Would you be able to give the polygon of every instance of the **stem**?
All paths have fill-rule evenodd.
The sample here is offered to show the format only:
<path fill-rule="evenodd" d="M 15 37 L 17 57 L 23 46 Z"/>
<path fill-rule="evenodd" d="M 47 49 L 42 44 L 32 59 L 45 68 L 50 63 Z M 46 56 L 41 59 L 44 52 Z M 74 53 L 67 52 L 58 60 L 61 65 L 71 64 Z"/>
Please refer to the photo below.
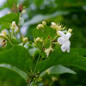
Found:
<path fill-rule="evenodd" d="M 35 73 L 36 67 L 40 59 L 40 54 L 36 63 L 36 65 L 34 69 L 34 73 Z"/>
<path fill-rule="evenodd" d="M 57 36 L 51 41 L 55 41 L 58 36 Z"/>
<path fill-rule="evenodd" d="M 14 46 L 10 39 L 8 39 L 8 40 L 12 46 Z"/>
<path fill-rule="evenodd" d="M 53 44 L 60 44 L 57 42 L 50 42 Z"/>
<path fill-rule="evenodd" d="M 14 46 L 11 40 L 11 38 L 7 37 L 4 38 L 9 41 L 12 46 Z"/>
<path fill-rule="evenodd" d="M 22 15 L 20 12 L 19 19 L 19 24 L 18 25 L 20 37 L 20 38 L 22 42 L 22 35 L 20 29 L 21 25 L 20 24 L 20 19 Z"/>

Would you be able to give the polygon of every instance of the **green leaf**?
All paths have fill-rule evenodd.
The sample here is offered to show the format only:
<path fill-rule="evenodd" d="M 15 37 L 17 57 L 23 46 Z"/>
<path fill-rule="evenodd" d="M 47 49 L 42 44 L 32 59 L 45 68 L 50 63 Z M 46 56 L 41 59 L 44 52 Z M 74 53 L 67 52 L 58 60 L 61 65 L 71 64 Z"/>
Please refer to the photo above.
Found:
<path fill-rule="evenodd" d="M 77 74 L 75 72 L 68 68 L 61 65 L 54 65 L 56 66 L 52 66 L 52 67 L 48 69 L 48 74 L 61 74 L 66 73 Z"/>
<path fill-rule="evenodd" d="M 67 52 L 63 53 L 58 47 L 56 50 L 55 48 L 55 51 L 51 53 L 49 57 L 47 57 L 49 58 L 45 60 L 40 62 L 39 63 L 36 67 L 36 71 L 40 71 L 41 72 L 47 69 L 52 66 L 59 64 L 62 64 L 63 65 L 76 67 L 80 69 L 82 69 L 86 71 L 86 58 L 82 55 L 86 55 L 85 53 L 81 54 L 83 53 L 80 54 L 79 52 L 83 49 L 80 50 L 79 48 L 79 51 L 76 51 L 76 49 L 71 49 L 71 52 L 69 53 L 65 53 Z M 86 52 L 86 49 L 82 50 L 84 51 L 85 50 Z"/>
<path fill-rule="evenodd" d="M 39 7 L 41 6 L 44 0 L 39 0 L 41 1 L 38 0 L 36 0 L 34 1 L 36 6 Z"/>
<path fill-rule="evenodd" d="M 9 29 L 10 27 L 10 23 L 11 25 L 12 21 L 16 21 L 17 24 L 19 20 L 19 15 L 14 13 L 10 13 L 12 14 L 8 14 L 0 18 L 0 24 L 2 29 Z"/>
<path fill-rule="evenodd" d="M 56 65 L 54 66 L 53 66 L 49 68 L 45 71 L 40 74 L 40 76 L 44 76 L 46 73 L 49 74 L 61 74 L 66 73 L 75 74 L 77 73 L 72 70 L 68 68 L 61 65 Z"/>
<path fill-rule="evenodd" d="M 21 46 L 14 46 L 14 47 L 10 49 L 3 52 L 0 52 L 0 64 L 8 64 L 16 67 L 23 71 L 28 72 L 29 72 L 32 67 L 33 64 L 32 63 L 31 57 L 27 50 L 23 47 Z"/>
<path fill-rule="evenodd" d="M 65 3 L 64 0 L 59 0 L 61 1 L 55 0 L 55 1 L 58 5 L 59 6 L 70 6 L 68 7 L 73 6 L 82 6 L 86 4 L 86 1 L 84 0 L 65 0 Z"/>
<path fill-rule="evenodd" d="M 44 44 L 45 49 L 46 48 L 48 48 L 50 44 L 50 41 L 53 40 L 55 38 L 56 34 L 56 30 L 55 30 L 48 26 L 46 26 L 41 30 L 37 30 L 37 29 L 36 27 L 33 31 L 33 37 L 36 38 L 38 37 L 43 38 L 45 46 Z M 41 33 L 41 34 L 40 35 L 40 33 Z M 51 40 L 50 40 L 50 39 L 51 39 Z"/>
<path fill-rule="evenodd" d="M 28 79 L 27 74 L 16 67 L 14 66 L 12 66 L 8 64 L 0 64 L 0 67 L 9 69 L 15 72 L 20 75 L 23 79 L 27 80 Z"/>

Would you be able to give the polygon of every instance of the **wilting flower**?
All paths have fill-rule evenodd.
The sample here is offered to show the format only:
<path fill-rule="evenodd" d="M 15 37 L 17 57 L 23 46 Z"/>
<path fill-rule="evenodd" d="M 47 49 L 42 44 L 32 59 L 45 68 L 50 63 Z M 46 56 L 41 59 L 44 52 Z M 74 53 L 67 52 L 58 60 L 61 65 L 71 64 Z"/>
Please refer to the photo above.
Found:
<path fill-rule="evenodd" d="M 5 47 L 6 45 L 6 40 L 2 38 L 0 38 L 0 47 Z"/>
<path fill-rule="evenodd" d="M 64 53 L 67 49 L 67 52 L 70 52 L 70 43 L 69 38 L 71 37 L 71 33 L 69 33 L 69 32 L 65 34 L 61 31 L 58 31 L 58 34 L 62 37 L 60 37 L 56 40 L 60 43 L 58 44 L 61 44 L 61 49 Z"/>

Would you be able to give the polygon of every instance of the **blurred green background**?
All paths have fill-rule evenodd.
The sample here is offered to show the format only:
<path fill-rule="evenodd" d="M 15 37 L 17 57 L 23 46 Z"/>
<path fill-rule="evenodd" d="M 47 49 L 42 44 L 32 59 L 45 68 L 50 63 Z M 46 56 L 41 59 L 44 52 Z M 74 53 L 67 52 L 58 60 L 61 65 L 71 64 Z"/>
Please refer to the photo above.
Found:
<path fill-rule="evenodd" d="M 23 14 L 22 19 L 24 19 L 24 23 L 21 28 L 21 32 L 30 38 L 29 39 L 29 40 L 33 40 L 32 34 L 32 30 L 42 21 L 45 20 L 50 26 L 50 22 L 57 22 L 68 28 L 72 28 L 73 29 L 73 33 L 71 39 L 71 47 L 82 48 L 86 48 L 86 0 L 6 0 L 0 0 L 0 17 L 2 17 L 4 15 L 8 14 L 9 10 L 11 13 L 11 10 L 13 6 L 13 4 L 20 4 L 22 3 L 24 8 L 26 11 L 27 12 Z M 42 82 L 39 83 L 38 86 L 86 86 L 86 71 L 79 70 L 75 68 L 72 68 L 78 73 L 75 75 L 70 74 L 52 75 L 47 75 L 43 77 Z M 1 68 L 0 69 L 0 86 L 26 86 L 26 82 L 17 74 L 14 72 L 7 69 Z M 4 4 L 1 3 L 3 2 Z"/>

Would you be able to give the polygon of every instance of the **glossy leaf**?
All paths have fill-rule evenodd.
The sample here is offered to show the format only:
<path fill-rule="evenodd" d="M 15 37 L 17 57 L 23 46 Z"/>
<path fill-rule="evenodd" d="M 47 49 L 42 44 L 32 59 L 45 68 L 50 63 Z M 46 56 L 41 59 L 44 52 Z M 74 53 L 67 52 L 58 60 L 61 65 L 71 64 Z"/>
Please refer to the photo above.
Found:
<path fill-rule="evenodd" d="M 14 66 L 12 66 L 8 64 L 0 64 L 0 67 L 5 68 L 6 68 L 15 72 L 20 75 L 23 79 L 27 80 L 28 79 L 27 74 L 16 67 Z"/>
<path fill-rule="evenodd" d="M 30 71 L 30 68 L 32 68 L 32 62 L 31 57 L 28 52 L 24 47 L 20 46 L 14 46 L 14 47 L 10 49 L 3 52 L 0 52 L 0 64 L 9 64 L 13 66 L 15 66 L 21 70 L 25 71 L 26 72 Z"/>
<path fill-rule="evenodd" d="M 79 53 L 82 49 L 81 50 L 79 49 L 80 51 L 76 51 L 76 49 L 71 49 L 71 52 L 69 53 L 63 53 L 58 47 L 55 51 L 51 53 L 47 60 L 42 61 L 37 65 L 37 67 L 36 67 L 36 71 L 39 71 L 41 72 L 52 66 L 59 64 L 66 65 L 66 66 L 73 66 L 73 67 L 76 67 L 82 69 L 82 70 L 86 70 L 86 58 L 83 56 L 84 55 L 86 54 L 85 52 L 83 54 L 82 53 L 81 54 Z M 86 49 L 83 50 L 86 51 Z M 43 65 L 43 66 L 42 65 Z M 42 67 L 41 67 L 42 66 Z"/>

